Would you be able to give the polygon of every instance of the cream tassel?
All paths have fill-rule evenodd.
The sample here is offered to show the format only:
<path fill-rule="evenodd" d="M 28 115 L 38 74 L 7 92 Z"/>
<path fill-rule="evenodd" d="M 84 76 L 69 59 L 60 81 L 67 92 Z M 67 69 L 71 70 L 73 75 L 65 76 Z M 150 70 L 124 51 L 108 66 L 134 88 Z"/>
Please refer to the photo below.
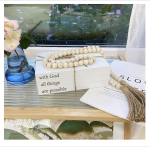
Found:
<path fill-rule="evenodd" d="M 112 78 L 120 83 L 120 84 L 115 83 L 115 82 L 110 79 L 110 83 L 113 87 L 115 85 L 116 89 L 118 87 L 123 91 L 127 98 L 129 105 L 129 110 L 128 119 L 132 121 L 139 122 L 145 122 L 145 93 L 138 90 L 134 88 L 128 84 L 123 80 L 121 79 L 117 76 L 111 71 L 110 74 Z"/>
<path fill-rule="evenodd" d="M 144 102 L 139 100 L 134 94 L 134 93 L 130 91 L 130 90 L 127 86 L 123 85 L 119 88 L 124 92 L 125 96 L 126 95 L 129 105 L 129 110 L 128 119 L 132 121 L 139 122 L 143 121 L 144 123 L 145 121 L 145 104 Z M 135 88 L 132 88 L 132 90 L 133 92 Z M 124 80 L 123 82 L 125 82 Z M 139 92 L 140 94 L 140 91 Z"/>

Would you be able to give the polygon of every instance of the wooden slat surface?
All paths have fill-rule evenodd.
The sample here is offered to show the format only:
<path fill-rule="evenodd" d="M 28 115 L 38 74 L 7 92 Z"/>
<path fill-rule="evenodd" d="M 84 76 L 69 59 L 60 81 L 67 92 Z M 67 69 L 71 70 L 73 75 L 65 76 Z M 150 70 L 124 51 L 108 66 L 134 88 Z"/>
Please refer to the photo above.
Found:
<path fill-rule="evenodd" d="M 126 140 L 130 140 L 130 122 L 125 122 L 124 125 L 124 139 Z"/>
<path fill-rule="evenodd" d="M 30 108 L 12 107 L 5 107 L 4 110 L 4 118 L 12 118 L 29 119 L 49 119 L 66 120 L 83 120 L 100 121 L 107 121 L 124 122 L 128 122 L 127 120 L 123 119 L 107 113 L 100 110 L 94 109 L 93 110 L 87 109 L 73 109 L 55 108 Z"/>

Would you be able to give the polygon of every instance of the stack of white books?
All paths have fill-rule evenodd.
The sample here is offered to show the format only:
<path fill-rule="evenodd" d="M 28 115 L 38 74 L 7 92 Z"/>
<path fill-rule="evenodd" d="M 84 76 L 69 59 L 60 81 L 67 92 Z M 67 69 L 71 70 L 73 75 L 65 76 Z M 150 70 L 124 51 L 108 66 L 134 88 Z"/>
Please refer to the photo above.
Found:
<path fill-rule="evenodd" d="M 51 68 L 48 68 L 44 66 L 42 61 L 36 61 L 36 71 L 35 73 L 36 77 L 36 81 L 39 95 L 49 94 L 54 93 L 70 91 L 74 91 L 75 89 L 75 84 L 76 82 L 76 90 L 86 89 L 93 88 L 97 88 L 104 87 L 108 86 L 109 77 L 110 73 L 110 66 L 107 62 L 103 57 L 96 57 L 96 62 L 95 62 L 91 65 L 85 66 L 81 66 L 75 67 L 75 74 L 74 72 L 74 68 L 64 68 L 58 69 L 60 68 L 55 69 Z M 39 56 L 40 56 L 44 57 L 53 52 L 45 52 L 41 53 L 38 53 L 36 58 L 36 60 L 42 59 L 38 57 Z M 89 53 L 92 54 L 94 56 L 102 56 L 98 53 Z M 74 81 L 74 75 L 75 76 L 75 83 Z"/>

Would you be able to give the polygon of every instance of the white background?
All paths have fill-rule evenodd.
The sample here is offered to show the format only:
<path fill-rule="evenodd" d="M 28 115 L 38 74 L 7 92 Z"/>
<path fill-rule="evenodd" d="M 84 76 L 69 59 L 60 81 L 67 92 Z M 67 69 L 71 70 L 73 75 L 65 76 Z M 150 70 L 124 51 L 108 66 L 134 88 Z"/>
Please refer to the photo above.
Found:
<path fill-rule="evenodd" d="M 114 0 L 108 1 L 94 1 L 96 0 L 88 1 L 83 1 L 79 0 L 73 1 L 36 1 L 12 1 L 14 0 L 9 1 L 5 0 L 6 1 L 0 1 L 0 8 L 1 14 L 0 12 L 1 24 L 0 22 L 1 28 L 1 39 L 0 37 L 1 45 L 1 87 L 0 110 L 1 117 L 0 118 L 1 119 L 0 124 L 1 124 L 0 131 L 0 146 L 49 146 L 148 146 L 150 145 L 149 141 L 150 131 L 150 116 L 149 111 L 150 113 L 150 107 L 147 107 L 146 108 L 147 115 L 146 116 L 146 124 L 147 122 L 146 129 L 146 140 L 127 140 L 129 141 L 123 140 L 110 140 L 112 141 L 104 140 L 105 141 L 100 140 L 94 141 L 96 140 L 89 141 L 91 140 L 79 141 L 64 140 L 62 141 L 32 141 L 34 140 L 26 141 L 4 141 L 4 116 L 4 86 L 3 82 L 4 74 L 4 58 L 3 60 L 4 55 L 3 48 L 4 48 L 3 35 L 3 26 L 4 8 L 4 4 L 53 4 L 59 4 L 66 3 L 75 4 L 73 3 L 82 4 L 86 3 L 93 4 L 142 4 L 146 4 L 146 49 L 147 47 L 146 54 L 146 60 L 147 58 L 146 66 L 150 66 L 148 64 L 150 63 L 150 59 L 148 56 L 150 53 L 148 53 L 150 49 L 149 33 L 147 32 L 150 32 L 150 16 L 149 18 L 150 12 L 150 2 L 148 1 L 112 1 Z M 146 99 L 147 106 L 150 104 L 150 98 L 149 100 L 150 94 L 149 90 L 147 90 L 147 101 Z M 149 82 L 149 77 L 147 76 L 146 80 L 147 82 L 147 87 L 150 87 Z M 146 69 L 147 73 L 145 74 L 150 76 L 150 73 L 148 69 Z"/>

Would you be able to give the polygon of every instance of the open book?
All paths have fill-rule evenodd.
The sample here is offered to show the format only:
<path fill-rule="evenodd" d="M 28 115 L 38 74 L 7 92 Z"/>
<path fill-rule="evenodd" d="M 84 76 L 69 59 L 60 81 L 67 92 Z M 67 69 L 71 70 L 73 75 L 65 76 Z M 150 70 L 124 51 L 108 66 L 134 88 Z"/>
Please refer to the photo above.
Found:
<path fill-rule="evenodd" d="M 90 89 L 84 94 L 80 100 L 82 102 L 101 110 L 111 114 L 122 118 L 127 119 L 127 118 L 129 111 L 129 107 L 127 99 L 125 95 L 122 91 L 115 88 L 110 85 L 107 87 Z M 145 66 L 143 66 L 127 62 L 121 61 L 113 61 L 111 65 L 111 68 L 114 73 L 118 76 L 125 80 L 127 83 L 141 91 L 145 92 L 145 83 L 146 85 L 145 78 Z"/>

